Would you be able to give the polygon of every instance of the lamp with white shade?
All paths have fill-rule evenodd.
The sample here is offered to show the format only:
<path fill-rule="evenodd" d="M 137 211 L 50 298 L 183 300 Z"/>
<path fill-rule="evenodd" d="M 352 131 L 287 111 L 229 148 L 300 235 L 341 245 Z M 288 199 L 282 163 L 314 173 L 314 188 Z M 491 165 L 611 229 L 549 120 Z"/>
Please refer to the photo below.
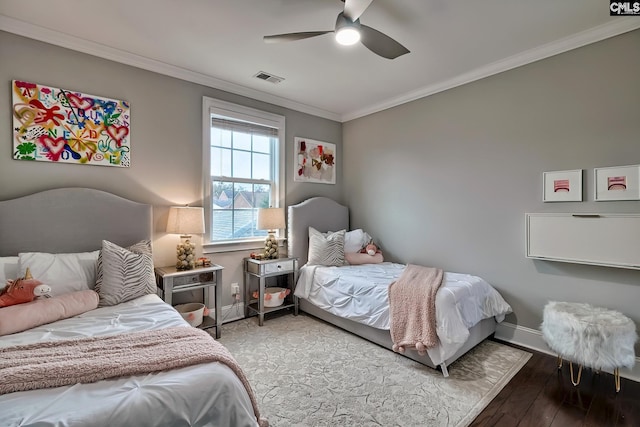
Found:
<path fill-rule="evenodd" d="M 257 229 L 264 230 L 268 230 L 268 235 L 265 241 L 264 257 L 268 259 L 274 259 L 278 258 L 278 242 L 274 235 L 275 231 L 276 230 L 285 228 L 285 223 L 284 208 L 260 208 L 258 212 Z"/>
<path fill-rule="evenodd" d="M 202 234 L 205 232 L 204 211 L 203 207 L 176 206 L 170 207 L 166 232 L 181 235 L 181 241 L 177 246 L 176 253 L 177 255 L 176 268 L 180 270 L 185 270 L 194 269 L 196 260 L 195 246 L 190 240 L 192 234 Z"/>

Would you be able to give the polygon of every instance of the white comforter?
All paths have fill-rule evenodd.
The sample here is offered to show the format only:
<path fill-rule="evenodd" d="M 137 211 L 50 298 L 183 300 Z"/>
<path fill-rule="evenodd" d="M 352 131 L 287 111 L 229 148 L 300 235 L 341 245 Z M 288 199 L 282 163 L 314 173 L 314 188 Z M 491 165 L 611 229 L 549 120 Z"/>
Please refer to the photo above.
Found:
<path fill-rule="evenodd" d="M 248 396 L 241 382 L 229 367 L 220 363 L 208 363 L 148 375 L 120 378 L 92 383 L 0 395 L 0 425 L 4 426 L 150 426 L 256 426 L 257 422 Z M 78 316 L 35 328 L 21 333 L 0 337 L 0 347 L 33 343 L 39 341 L 55 341 L 69 338 L 108 335 L 120 332 L 131 332 L 165 328 L 172 326 L 189 326 L 176 311 L 155 295 L 148 295 L 113 307 L 98 308 Z"/>
<path fill-rule="evenodd" d="M 386 262 L 385 263 L 336 267 L 305 266 L 300 269 L 295 295 L 306 299 L 316 306 L 337 316 L 343 317 L 379 329 L 390 329 L 388 286 L 399 278 L 406 265 Z M 494 288 L 480 277 L 465 274 L 445 272 L 442 286 L 436 296 L 436 324 L 440 345 L 428 351 L 430 358 L 435 364 L 439 364 L 451 357 L 465 343 L 469 336 L 469 329 L 485 318 L 494 317 L 499 322 L 503 321 L 506 314 L 511 312 L 511 308 Z"/>

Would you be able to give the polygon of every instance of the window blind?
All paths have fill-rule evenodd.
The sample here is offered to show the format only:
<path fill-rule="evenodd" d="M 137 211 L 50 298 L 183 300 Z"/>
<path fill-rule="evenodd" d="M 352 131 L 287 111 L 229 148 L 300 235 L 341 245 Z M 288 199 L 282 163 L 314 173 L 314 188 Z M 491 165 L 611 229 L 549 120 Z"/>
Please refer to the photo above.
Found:
<path fill-rule="evenodd" d="M 238 121 L 212 117 L 212 126 L 221 129 L 269 137 L 277 137 L 279 129 L 247 122 Z"/>

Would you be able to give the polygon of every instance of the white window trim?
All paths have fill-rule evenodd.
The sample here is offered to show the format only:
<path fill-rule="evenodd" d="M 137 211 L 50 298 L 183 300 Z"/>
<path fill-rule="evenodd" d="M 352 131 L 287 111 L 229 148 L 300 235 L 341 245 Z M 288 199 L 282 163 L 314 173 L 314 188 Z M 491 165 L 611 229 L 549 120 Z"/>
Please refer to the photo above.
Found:
<path fill-rule="evenodd" d="M 285 139 L 285 117 L 283 116 L 236 104 L 208 97 L 203 97 L 202 119 L 203 127 L 203 203 L 207 224 L 210 224 L 212 202 L 211 197 L 211 171 L 210 167 L 211 149 L 211 122 L 210 118 L 212 114 L 233 118 L 276 128 L 278 129 L 278 144 L 277 151 L 278 161 L 275 167 L 274 175 L 277 179 L 274 203 L 274 207 L 285 207 L 285 164 L 286 160 Z M 215 253 L 258 249 L 263 247 L 264 238 L 259 238 L 247 240 L 222 242 L 210 242 L 211 231 L 207 225 L 205 234 L 203 238 L 203 253 Z M 280 234 L 279 245 L 282 245 L 284 238 Z"/>

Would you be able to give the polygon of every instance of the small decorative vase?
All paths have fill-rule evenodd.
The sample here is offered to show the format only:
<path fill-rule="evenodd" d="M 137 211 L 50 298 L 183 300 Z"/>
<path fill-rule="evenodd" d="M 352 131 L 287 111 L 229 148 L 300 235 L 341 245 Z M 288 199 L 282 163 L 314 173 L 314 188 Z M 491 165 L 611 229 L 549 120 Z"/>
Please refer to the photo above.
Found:
<path fill-rule="evenodd" d="M 177 257 L 176 268 L 179 270 L 189 270 L 195 268 L 196 263 L 195 250 L 195 245 L 190 242 L 190 240 L 185 240 L 177 245 L 176 254 L 177 252 Z"/>

